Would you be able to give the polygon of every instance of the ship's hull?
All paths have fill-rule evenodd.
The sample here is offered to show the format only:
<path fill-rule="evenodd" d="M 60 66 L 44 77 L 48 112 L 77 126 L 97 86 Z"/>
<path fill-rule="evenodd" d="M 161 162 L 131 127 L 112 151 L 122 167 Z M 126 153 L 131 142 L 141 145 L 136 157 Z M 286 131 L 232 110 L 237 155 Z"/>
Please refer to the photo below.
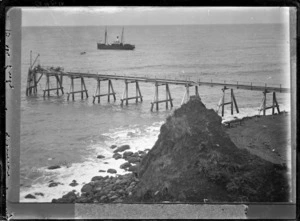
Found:
<path fill-rule="evenodd" d="M 130 44 L 113 44 L 109 45 L 107 44 L 97 43 L 97 48 L 100 50 L 134 50 L 135 48 L 135 46 Z"/>

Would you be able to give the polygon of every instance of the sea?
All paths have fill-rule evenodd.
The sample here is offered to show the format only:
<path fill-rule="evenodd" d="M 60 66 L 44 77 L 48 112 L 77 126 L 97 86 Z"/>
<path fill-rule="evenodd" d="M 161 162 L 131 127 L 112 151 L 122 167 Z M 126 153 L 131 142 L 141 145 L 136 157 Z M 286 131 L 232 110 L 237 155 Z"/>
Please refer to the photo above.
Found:
<path fill-rule="evenodd" d="M 267 86 L 290 87 L 289 26 L 282 24 L 249 24 L 245 25 L 181 25 L 159 26 L 125 26 L 124 35 L 125 43 L 135 44 L 135 51 L 97 50 L 97 42 L 104 41 L 105 26 L 59 27 L 22 27 L 21 117 L 20 158 L 20 202 L 49 202 L 72 190 L 79 192 L 82 186 L 90 181 L 93 176 L 109 175 L 98 170 L 116 169 L 118 175 L 126 172 L 118 167 L 126 161 L 122 160 L 113 160 L 111 145 L 130 145 L 132 151 L 151 149 L 157 140 L 161 126 L 172 112 L 180 107 L 185 93 L 185 87 L 181 85 L 170 85 L 170 91 L 173 99 L 174 107 L 167 110 L 164 104 L 160 104 L 159 111 L 150 111 L 155 91 L 154 85 L 150 83 L 139 83 L 144 102 L 129 101 L 129 106 L 119 104 L 125 87 L 124 81 L 112 81 L 116 96 L 116 101 L 107 102 L 107 97 L 101 97 L 100 103 L 93 104 L 92 99 L 97 83 L 95 79 L 85 79 L 89 97 L 81 100 L 80 94 L 75 94 L 75 101 L 66 99 L 71 80 L 66 77 L 63 79 L 64 95 L 51 91 L 50 97 L 43 97 L 43 90 L 46 84 L 46 78 L 42 77 L 38 85 L 38 95 L 29 96 L 25 94 L 28 70 L 32 61 L 36 60 L 35 65 L 54 67 L 61 67 L 66 71 L 72 71 L 96 74 L 104 74 L 202 81 Z M 257 115 L 264 94 L 260 91 L 233 89 L 240 113 L 230 114 L 230 107 L 226 106 L 223 121 L 238 118 Z M 219 102 L 223 94 L 221 87 L 199 86 L 200 97 L 207 108 L 217 110 Z M 277 93 L 277 98 L 281 111 L 290 112 L 290 93 Z M 122 26 L 108 26 L 108 42 L 112 42 L 121 34 Z M 134 96 L 136 91 L 134 84 L 129 84 L 129 96 Z M 101 93 L 107 93 L 107 82 L 101 82 Z M 159 90 L 159 99 L 165 98 L 165 90 L 162 86 Z M 50 181 L 62 183 L 55 187 L 48 187 Z M 60 169 L 50 170 L 46 167 L 60 165 Z M 25 199 L 26 194 L 35 195 L 36 199 Z M 74 187 L 68 185 L 75 179 L 79 185 Z M 271 93 L 267 98 L 267 104 L 271 104 L 272 98 Z M 80 81 L 75 80 L 75 88 L 80 88 Z M 225 101 L 230 99 L 229 92 L 225 93 Z M 50 86 L 54 88 L 56 84 L 51 78 Z M 105 159 L 98 159 L 96 155 L 104 155 Z M 190 94 L 194 95 L 194 88 L 190 88 Z M 272 114 L 269 109 L 266 114 Z"/>

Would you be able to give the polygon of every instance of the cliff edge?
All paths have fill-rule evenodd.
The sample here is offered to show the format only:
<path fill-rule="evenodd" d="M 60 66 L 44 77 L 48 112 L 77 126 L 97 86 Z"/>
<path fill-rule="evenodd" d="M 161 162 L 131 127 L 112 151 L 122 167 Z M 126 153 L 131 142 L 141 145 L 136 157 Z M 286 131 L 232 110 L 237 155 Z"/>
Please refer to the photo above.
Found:
<path fill-rule="evenodd" d="M 165 124 L 161 128 L 159 137 L 154 146 L 142 160 L 139 166 L 138 175 L 139 182 L 136 187 L 130 201 L 141 202 L 159 202 L 164 201 L 179 202 L 283 202 L 288 200 L 288 185 L 286 175 L 286 167 L 278 164 L 274 164 L 258 157 L 243 149 L 238 149 L 226 133 L 221 123 L 221 117 L 213 110 L 208 110 L 199 98 L 194 98 L 173 112 L 172 116 L 168 117 Z"/>

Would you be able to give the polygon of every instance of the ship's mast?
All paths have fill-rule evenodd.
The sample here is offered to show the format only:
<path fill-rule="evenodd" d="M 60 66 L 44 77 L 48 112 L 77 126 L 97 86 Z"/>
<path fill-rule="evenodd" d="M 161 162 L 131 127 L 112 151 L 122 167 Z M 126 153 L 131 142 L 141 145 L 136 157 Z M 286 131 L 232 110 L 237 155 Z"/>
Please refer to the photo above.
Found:
<path fill-rule="evenodd" d="M 122 29 L 121 42 L 123 45 L 124 36 L 123 38 L 124 34 L 124 26 Z"/>
<path fill-rule="evenodd" d="M 105 27 L 105 46 L 107 43 L 107 27 Z"/>

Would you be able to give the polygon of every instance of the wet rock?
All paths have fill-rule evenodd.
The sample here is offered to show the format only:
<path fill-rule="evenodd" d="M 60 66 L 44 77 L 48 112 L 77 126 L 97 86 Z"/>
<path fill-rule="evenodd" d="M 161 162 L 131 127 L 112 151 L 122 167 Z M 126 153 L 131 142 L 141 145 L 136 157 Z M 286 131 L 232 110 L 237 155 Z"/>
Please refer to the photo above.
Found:
<path fill-rule="evenodd" d="M 74 203 L 75 201 L 78 197 L 75 193 L 76 192 L 72 191 L 70 192 L 69 192 L 66 194 L 62 196 L 62 199 L 58 199 L 58 202 L 70 203 Z"/>
<path fill-rule="evenodd" d="M 79 185 L 76 180 L 73 180 L 72 183 L 71 183 L 68 185 L 73 187 Z"/>
<path fill-rule="evenodd" d="M 114 159 L 117 160 L 122 158 L 122 155 L 118 153 L 115 153 L 113 156 Z"/>
<path fill-rule="evenodd" d="M 36 199 L 36 197 L 35 196 L 31 194 L 28 194 L 24 197 L 27 199 Z"/>
<path fill-rule="evenodd" d="M 139 157 L 139 153 L 137 152 L 136 152 L 132 154 L 131 157 Z"/>
<path fill-rule="evenodd" d="M 100 176 L 95 176 L 90 180 L 92 181 L 103 180 L 104 177 Z"/>
<path fill-rule="evenodd" d="M 129 156 L 133 155 L 133 152 L 129 151 L 125 151 L 123 154 L 123 159 L 125 159 Z"/>
<path fill-rule="evenodd" d="M 40 192 L 36 192 L 35 194 L 34 192 L 34 195 L 39 196 L 44 196 L 44 194 Z"/>
<path fill-rule="evenodd" d="M 130 171 L 134 173 L 138 172 L 138 166 L 130 166 L 128 169 L 128 171 Z"/>
<path fill-rule="evenodd" d="M 119 147 L 115 150 L 114 149 L 114 153 L 121 152 L 126 151 L 124 150 L 130 149 L 130 146 L 128 145 L 123 145 Z"/>
<path fill-rule="evenodd" d="M 97 158 L 100 159 L 104 159 L 106 157 L 102 155 L 98 155 Z"/>
<path fill-rule="evenodd" d="M 99 170 L 99 172 L 107 172 L 104 170 Z"/>
<path fill-rule="evenodd" d="M 129 157 L 128 156 L 127 161 L 132 164 L 140 162 L 140 158 L 138 157 Z"/>
<path fill-rule="evenodd" d="M 116 173 L 118 172 L 114 169 L 109 169 L 108 168 L 107 173 L 113 173 L 111 174 Z"/>
<path fill-rule="evenodd" d="M 116 145 L 111 145 L 110 148 L 112 149 L 114 149 L 118 146 Z"/>
<path fill-rule="evenodd" d="M 120 164 L 120 168 L 125 170 L 131 166 L 132 165 L 128 162 L 123 163 L 121 166 Z"/>
<path fill-rule="evenodd" d="M 49 184 L 48 187 L 54 187 L 60 185 L 64 185 L 62 183 L 58 182 L 53 182 Z"/>
<path fill-rule="evenodd" d="M 88 183 L 89 184 L 85 184 L 81 189 L 81 192 L 90 193 L 92 192 L 93 186 Z"/>
<path fill-rule="evenodd" d="M 52 170 L 61 168 L 61 166 L 57 165 L 52 165 L 54 166 L 50 166 L 46 169 Z"/>

